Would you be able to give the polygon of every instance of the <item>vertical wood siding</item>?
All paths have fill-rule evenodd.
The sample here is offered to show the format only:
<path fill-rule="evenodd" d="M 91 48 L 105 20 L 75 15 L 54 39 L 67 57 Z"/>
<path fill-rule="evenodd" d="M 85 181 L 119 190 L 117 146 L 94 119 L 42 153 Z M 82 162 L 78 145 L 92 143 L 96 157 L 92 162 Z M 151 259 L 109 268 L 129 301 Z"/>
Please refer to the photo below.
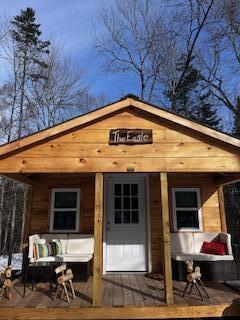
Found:
<path fill-rule="evenodd" d="M 44 233 L 49 232 L 49 221 L 51 192 L 51 188 L 60 187 L 79 187 L 81 191 L 80 218 L 80 228 L 79 232 L 84 233 L 93 233 L 94 223 L 94 175 L 79 175 L 53 174 L 51 175 L 40 175 L 36 177 L 37 183 L 33 190 L 32 203 L 32 208 L 30 218 L 30 233 Z M 203 227 L 206 232 L 221 232 L 221 221 L 218 198 L 217 188 L 210 176 L 193 174 L 169 174 L 169 188 L 170 216 L 172 216 L 171 201 L 171 187 L 199 187 L 201 191 L 202 208 L 203 218 Z M 161 239 L 162 235 L 161 228 L 161 214 L 160 185 L 159 174 L 149 174 L 149 196 L 151 244 L 152 268 L 154 272 L 162 271 L 162 260 Z M 171 220 L 171 231 L 173 230 Z"/>

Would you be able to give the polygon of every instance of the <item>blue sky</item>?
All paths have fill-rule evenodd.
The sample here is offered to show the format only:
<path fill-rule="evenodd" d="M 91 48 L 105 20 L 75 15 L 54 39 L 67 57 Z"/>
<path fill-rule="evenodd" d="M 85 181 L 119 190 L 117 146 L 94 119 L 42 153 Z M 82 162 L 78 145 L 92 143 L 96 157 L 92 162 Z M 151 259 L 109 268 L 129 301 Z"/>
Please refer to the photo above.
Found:
<path fill-rule="evenodd" d="M 130 92 L 139 95 L 135 80 L 128 75 L 107 74 L 102 71 L 100 59 L 94 55 L 91 34 L 93 22 L 97 23 L 97 18 L 102 0 L 12 0 L 0 0 L 1 15 L 12 16 L 19 14 L 21 9 L 28 7 L 32 7 L 36 11 L 37 22 L 41 24 L 42 39 L 56 39 L 62 43 L 66 52 L 70 54 L 76 67 L 83 68 L 89 76 L 92 86 L 91 90 L 94 95 L 105 94 L 111 100 L 115 100 Z M 5 70 L 0 68 L 0 82 L 3 82 L 7 75 Z M 107 0 L 110 2 L 115 0 Z"/>
<path fill-rule="evenodd" d="M 92 38 L 91 36 L 93 22 L 97 27 L 98 23 L 98 16 L 102 2 L 112 3 L 116 0 L 0 0 L 0 16 L 12 17 L 20 13 L 20 10 L 28 7 L 32 7 L 36 13 L 37 22 L 41 24 L 42 40 L 54 39 L 62 44 L 67 54 L 71 55 L 74 65 L 78 68 L 83 68 L 87 74 L 88 78 L 91 82 L 91 93 L 94 95 L 105 95 L 108 101 L 112 101 L 117 100 L 127 94 L 132 93 L 140 96 L 136 78 L 130 74 L 122 74 L 104 73 L 100 58 L 94 54 Z M 232 119 L 231 112 L 222 107 L 219 112 L 226 123 L 230 123 Z M 7 77 L 6 71 L 0 63 L 0 86 Z"/>

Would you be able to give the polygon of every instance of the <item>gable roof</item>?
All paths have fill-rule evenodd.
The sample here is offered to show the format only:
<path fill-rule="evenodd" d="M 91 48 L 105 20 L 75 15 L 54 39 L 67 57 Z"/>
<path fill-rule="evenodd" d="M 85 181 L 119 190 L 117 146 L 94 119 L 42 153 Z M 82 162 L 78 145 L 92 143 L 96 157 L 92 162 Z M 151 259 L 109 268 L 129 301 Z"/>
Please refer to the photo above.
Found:
<path fill-rule="evenodd" d="M 128 95 L 122 99 L 98 109 L 72 119 L 41 131 L 6 144 L 0 146 L 0 157 L 6 156 L 9 154 L 20 151 L 25 148 L 31 145 L 45 140 L 57 136 L 57 135 L 66 133 L 84 125 L 88 125 L 90 122 L 99 120 L 100 121 L 102 117 L 109 116 L 114 113 L 128 108 L 129 107 L 144 111 L 150 114 L 181 126 L 222 142 L 234 147 L 240 148 L 240 140 L 231 136 L 201 124 L 178 115 L 166 110 L 143 101 L 132 95 Z"/>

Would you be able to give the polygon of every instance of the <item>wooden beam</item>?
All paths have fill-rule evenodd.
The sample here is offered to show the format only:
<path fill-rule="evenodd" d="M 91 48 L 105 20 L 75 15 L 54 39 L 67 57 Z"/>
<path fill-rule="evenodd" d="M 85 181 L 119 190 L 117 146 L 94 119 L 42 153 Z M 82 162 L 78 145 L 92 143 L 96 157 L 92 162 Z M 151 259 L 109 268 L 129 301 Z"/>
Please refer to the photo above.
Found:
<path fill-rule="evenodd" d="M 163 252 L 163 263 L 165 294 L 165 302 L 168 304 L 173 304 L 173 291 L 172 272 L 171 259 L 170 236 L 170 229 L 169 210 L 168 187 L 168 180 L 167 173 L 160 173 L 161 191 L 161 196 L 162 218 L 162 230 Z"/>
<path fill-rule="evenodd" d="M 25 319 L 44 320 L 52 319 L 65 320 L 98 319 L 183 319 L 190 318 L 235 317 L 239 318 L 240 314 L 240 305 L 238 304 L 225 303 L 218 305 L 198 305 L 186 306 L 180 305 L 153 307 L 99 307 L 93 308 L 79 307 L 75 306 L 70 308 L 61 308 L 63 307 L 55 308 L 31 308 L 33 307 L 25 308 L 0 308 L 0 315 L 1 319 L 10 320 L 27 320 Z M 40 312 L 40 310 L 44 310 L 44 312 Z"/>
<path fill-rule="evenodd" d="M 220 177 L 215 179 L 215 184 L 218 186 L 222 186 L 235 183 L 239 181 L 240 181 L 240 173 L 236 173 L 238 174 L 231 174 Z"/>
<path fill-rule="evenodd" d="M 5 173 L 7 174 L 3 173 L 5 174 L 1 174 L 5 177 L 27 185 L 27 186 L 31 186 L 35 184 L 35 181 L 32 179 L 28 177 L 23 174 L 13 173 Z"/>
<path fill-rule="evenodd" d="M 225 210 L 224 197 L 223 187 L 221 186 L 219 187 L 218 188 L 218 193 L 219 207 L 221 222 L 221 228 L 222 232 L 223 232 L 227 233 L 227 229 L 226 216 Z"/>
<path fill-rule="evenodd" d="M 11 157 L 0 161 L 0 174 L 19 173 L 59 173 L 102 172 L 127 172 L 127 168 L 131 167 L 136 172 L 179 172 L 188 173 L 197 172 L 201 173 L 206 172 L 212 173 L 221 171 L 227 173 L 230 171 L 240 172 L 240 162 L 238 157 L 216 157 L 209 159 L 210 158 L 194 157 L 187 158 L 185 157 L 168 157 L 149 158 L 145 154 L 140 158 L 135 158 L 133 155 L 132 158 L 123 158 L 116 156 L 103 158 L 97 157 L 93 158 L 89 157 L 80 158 L 76 157 L 43 158 L 17 158 Z M 240 179 L 238 175 L 238 180 Z"/>
<path fill-rule="evenodd" d="M 103 173 L 95 173 L 95 200 L 94 223 L 94 256 L 93 279 L 93 306 L 102 306 L 102 263 L 103 265 L 102 256 L 103 224 Z"/>

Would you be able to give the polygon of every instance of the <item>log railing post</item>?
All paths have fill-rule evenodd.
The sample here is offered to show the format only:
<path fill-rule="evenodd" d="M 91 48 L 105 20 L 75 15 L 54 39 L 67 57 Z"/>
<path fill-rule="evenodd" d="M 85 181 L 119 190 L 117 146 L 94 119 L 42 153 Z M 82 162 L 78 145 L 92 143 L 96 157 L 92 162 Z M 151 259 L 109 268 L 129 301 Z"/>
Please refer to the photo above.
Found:
<path fill-rule="evenodd" d="M 169 209 L 168 186 L 168 180 L 167 173 L 160 173 L 161 191 L 161 196 L 162 218 L 162 238 L 163 246 L 162 244 L 163 250 L 163 266 L 165 294 L 165 302 L 168 304 L 173 304 L 173 294 L 172 271 L 171 258 L 170 235 L 170 228 Z"/>
<path fill-rule="evenodd" d="M 103 173 L 95 173 L 95 198 L 94 221 L 94 254 L 93 277 L 93 306 L 101 306 L 102 304 L 102 255 L 103 257 L 102 250 L 102 244 L 103 236 L 102 238 L 103 230 L 103 177 Z"/>

